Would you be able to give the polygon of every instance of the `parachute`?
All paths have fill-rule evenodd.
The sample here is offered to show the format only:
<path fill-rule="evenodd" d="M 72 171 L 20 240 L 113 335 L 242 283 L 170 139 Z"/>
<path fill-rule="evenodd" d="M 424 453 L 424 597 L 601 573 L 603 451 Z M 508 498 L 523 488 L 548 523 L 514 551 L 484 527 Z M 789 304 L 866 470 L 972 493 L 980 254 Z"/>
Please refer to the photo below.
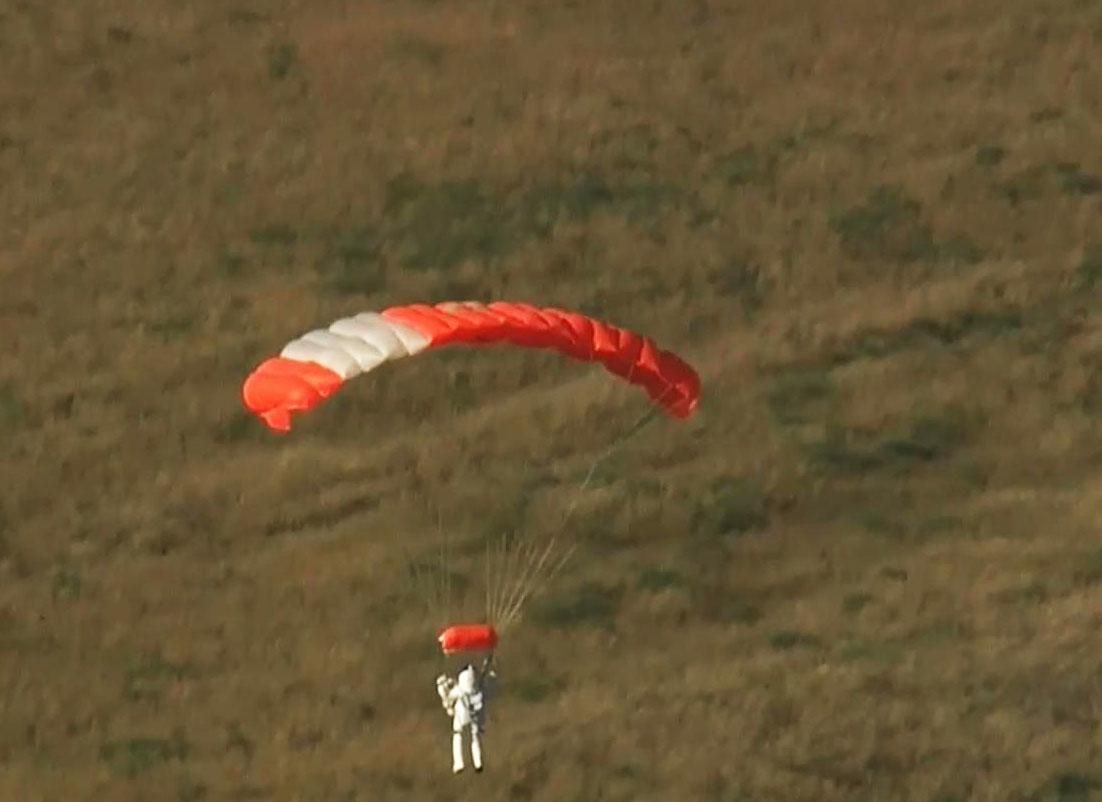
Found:
<path fill-rule="evenodd" d="M 442 652 L 447 655 L 463 651 L 491 651 L 496 647 L 498 640 L 498 633 L 492 624 L 458 624 L 449 626 L 440 632 L 437 639 Z"/>
<path fill-rule="evenodd" d="M 420 304 L 393 307 L 337 320 L 326 329 L 315 329 L 288 343 L 277 356 L 263 361 L 246 379 L 241 390 L 245 406 L 275 432 L 290 432 L 292 414 L 310 411 L 341 388 L 344 383 L 387 362 L 450 344 L 509 344 L 531 348 L 550 349 L 577 360 L 602 364 L 611 373 L 643 389 L 658 406 L 674 418 L 688 418 L 696 411 L 701 383 L 696 371 L 676 354 L 658 348 L 651 339 L 579 313 L 512 302 L 447 302 L 434 305 Z"/>
<path fill-rule="evenodd" d="M 552 350 L 578 361 L 600 364 L 612 374 L 645 391 L 655 406 L 612 447 L 619 445 L 660 411 L 680 420 L 691 417 L 697 409 L 701 382 L 694 368 L 674 353 L 661 349 L 647 337 L 576 312 L 515 302 L 447 302 L 398 306 L 339 319 L 326 328 L 313 330 L 287 343 L 279 354 L 260 363 L 246 378 L 240 391 L 245 407 L 276 433 L 290 432 L 293 415 L 313 410 L 350 380 L 389 362 L 450 344 L 477 345 L 508 344 L 523 347 Z M 544 543 L 530 539 L 513 546 L 503 542 L 495 552 L 487 551 L 486 623 L 451 624 L 439 628 L 437 640 L 444 655 L 467 651 L 494 651 L 501 635 L 517 620 L 526 601 L 556 574 L 574 549 L 559 549 L 555 535 Z M 445 582 L 451 571 L 444 556 L 437 578 Z M 450 588 L 436 588 L 445 607 Z M 580 489 L 584 490 L 593 476 L 594 463 Z M 563 529 L 573 510 L 572 506 L 561 524 Z M 422 573 L 410 567 L 416 581 Z"/>

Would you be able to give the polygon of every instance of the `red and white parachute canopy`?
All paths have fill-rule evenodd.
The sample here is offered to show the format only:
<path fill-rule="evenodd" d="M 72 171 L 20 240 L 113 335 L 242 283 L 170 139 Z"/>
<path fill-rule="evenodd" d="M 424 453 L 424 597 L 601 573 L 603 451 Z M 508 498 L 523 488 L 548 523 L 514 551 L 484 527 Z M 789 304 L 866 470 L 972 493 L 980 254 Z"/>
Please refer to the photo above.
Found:
<path fill-rule="evenodd" d="M 393 307 L 338 320 L 326 329 L 313 330 L 287 344 L 279 355 L 262 362 L 246 379 L 241 392 L 246 407 L 277 433 L 291 430 L 291 414 L 311 410 L 339 389 L 346 381 L 386 362 L 449 344 L 511 344 L 524 347 L 551 349 L 578 360 L 600 363 L 612 373 L 644 389 L 654 402 L 675 418 L 687 418 L 696 410 L 701 383 L 694 369 L 675 354 L 659 349 L 650 339 L 578 313 L 511 302 L 482 303 L 449 303 L 433 305 L 420 304 Z"/>

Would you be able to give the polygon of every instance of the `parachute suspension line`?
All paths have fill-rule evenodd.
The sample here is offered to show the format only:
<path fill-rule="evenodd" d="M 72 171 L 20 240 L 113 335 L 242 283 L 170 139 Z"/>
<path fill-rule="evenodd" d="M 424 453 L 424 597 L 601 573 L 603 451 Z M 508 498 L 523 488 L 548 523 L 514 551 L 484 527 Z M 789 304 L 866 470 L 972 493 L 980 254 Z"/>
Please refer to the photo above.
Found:
<path fill-rule="evenodd" d="M 503 631 L 519 619 L 524 603 L 537 591 L 548 585 L 570 559 L 576 549 L 576 544 L 571 544 L 558 559 L 550 562 L 559 538 L 556 532 L 540 551 L 531 541 L 510 549 L 503 539 L 499 563 L 501 573 L 487 604 L 487 618 L 499 631 Z M 561 533 L 576 511 L 582 496 L 592 481 L 600 464 L 606 461 L 659 415 L 659 408 L 655 405 L 638 417 L 628 429 L 595 458 L 578 488 L 558 527 Z M 490 570 L 488 557 L 487 562 L 487 585 L 491 584 L 489 578 Z"/>
<path fill-rule="evenodd" d="M 629 440 L 654 420 L 658 415 L 658 408 L 652 408 L 643 414 L 621 435 L 600 454 L 592 462 L 583 480 L 577 489 L 574 500 L 568 508 L 560 525 L 564 526 L 572 517 L 577 508 L 583 494 L 593 479 L 600 464 L 607 460 Z"/>
<path fill-rule="evenodd" d="M 534 547 L 531 541 L 521 541 L 516 538 L 514 533 L 514 538 L 511 544 L 505 535 L 500 539 L 500 571 L 496 597 L 490 620 L 496 623 L 510 605 L 512 599 L 517 591 L 515 586 L 523 581 L 523 575 L 532 561 L 530 555 Z"/>
<path fill-rule="evenodd" d="M 453 598 L 451 563 L 451 542 L 450 529 L 444 530 L 441 511 L 437 508 L 437 532 L 443 535 L 443 541 L 441 545 L 441 584 L 442 588 L 441 599 L 442 614 L 449 617 L 453 614 L 451 609 Z"/>
<path fill-rule="evenodd" d="M 438 626 L 446 626 L 449 622 L 450 611 L 449 586 L 450 575 L 448 563 L 448 553 L 446 535 L 443 531 L 441 514 L 437 510 L 437 533 L 446 536 L 439 550 L 437 563 L 434 567 L 431 560 L 419 560 L 415 558 L 412 551 L 407 547 L 407 561 L 408 571 L 415 595 L 420 599 L 430 619 Z"/>
<path fill-rule="evenodd" d="M 442 524 L 442 513 L 440 507 L 436 504 L 436 527 L 438 538 L 443 538 L 440 542 L 440 557 L 436 575 L 436 591 L 435 595 L 437 608 L 436 619 L 436 626 L 441 627 L 448 625 L 449 609 L 448 586 L 450 579 L 450 566 L 448 560 L 448 545 L 450 541 L 449 531 L 444 530 Z M 438 673 L 446 673 L 446 661 L 444 653 L 440 650 L 438 661 Z"/>
<path fill-rule="evenodd" d="M 490 557 L 489 552 L 490 546 L 488 543 L 486 549 L 487 549 L 484 567 L 485 571 L 484 576 L 485 608 L 488 617 L 492 608 L 492 599 L 491 572 Z"/>
<path fill-rule="evenodd" d="M 487 543 L 485 560 L 486 568 L 486 587 L 487 596 L 486 615 L 488 622 L 496 621 L 496 612 L 499 607 L 500 586 L 495 583 L 495 578 L 500 575 L 504 561 L 504 535 L 500 538 Z"/>
<path fill-rule="evenodd" d="M 529 580 L 534 568 L 538 570 L 538 559 L 536 555 L 534 542 L 528 539 L 520 546 L 514 549 L 512 554 L 514 558 L 512 568 L 520 568 L 516 573 L 509 571 L 506 576 L 514 577 L 507 588 L 503 582 L 503 592 L 500 606 L 496 611 L 495 621 L 500 622 L 495 625 L 503 629 L 509 625 L 507 619 L 509 611 L 513 608 L 516 598 L 521 595 L 526 584 Z M 547 547 L 553 546 L 554 538 Z"/>
<path fill-rule="evenodd" d="M 487 556 L 486 556 L 489 596 L 486 614 L 488 622 L 495 623 L 502 608 L 503 608 L 506 589 L 503 579 L 508 575 L 508 570 L 516 558 L 515 553 L 509 550 L 508 535 L 503 533 L 500 537 L 487 546 Z"/>
<path fill-rule="evenodd" d="M 544 572 L 544 567 L 554 551 L 557 539 L 553 537 L 539 555 L 538 559 L 529 562 L 530 569 L 518 584 L 507 606 L 501 616 L 501 628 L 503 629 L 511 625 L 518 618 L 524 603 L 530 595 L 548 584 L 565 564 L 573 553 L 574 546 L 569 547 L 562 556 Z"/>
<path fill-rule="evenodd" d="M 446 625 L 446 612 L 443 594 L 442 577 L 443 563 L 434 566 L 431 559 L 419 559 L 408 545 L 405 548 L 408 583 L 412 586 L 412 593 L 418 599 L 426 614 L 435 624 Z"/>

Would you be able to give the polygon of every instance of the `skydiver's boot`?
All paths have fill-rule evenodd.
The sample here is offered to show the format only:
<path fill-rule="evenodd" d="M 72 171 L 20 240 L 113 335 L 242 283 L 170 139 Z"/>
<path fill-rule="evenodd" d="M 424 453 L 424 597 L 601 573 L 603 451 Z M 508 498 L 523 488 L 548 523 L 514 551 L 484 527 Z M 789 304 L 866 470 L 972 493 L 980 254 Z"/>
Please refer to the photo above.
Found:
<path fill-rule="evenodd" d="M 482 759 L 482 754 L 479 733 L 477 729 L 472 729 L 471 740 L 471 749 L 472 763 L 476 772 L 481 772 L 483 768 Z"/>
<path fill-rule="evenodd" d="M 452 748 L 453 758 L 453 773 L 458 773 L 464 770 L 463 742 L 462 735 L 459 731 L 453 734 Z"/>

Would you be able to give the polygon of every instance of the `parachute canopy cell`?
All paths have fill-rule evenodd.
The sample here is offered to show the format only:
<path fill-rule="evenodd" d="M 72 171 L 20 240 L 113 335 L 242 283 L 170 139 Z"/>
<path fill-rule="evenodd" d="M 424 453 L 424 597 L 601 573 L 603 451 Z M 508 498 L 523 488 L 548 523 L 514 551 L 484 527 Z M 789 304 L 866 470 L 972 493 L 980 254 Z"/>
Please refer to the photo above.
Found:
<path fill-rule="evenodd" d="M 521 347 L 550 349 L 577 360 L 598 363 L 617 376 L 641 388 L 672 417 L 687 418 L 696 411 L 701 383 L 696 371 L 676 354 L 658 348 L 651 339 L 575 312 L 511 302 L 449 302 L 435 305 L 419 304 L 393 307 L 337 320 L 326 329 L 313 330 L 287 344 L 278 356 L 263 361 L 246 379 L 241 391 L 245 406 L 277 433 L 290 431 L 292 414 L 311 410 L 338 390 L 345 382 L 384 363 L 448 344 L 510 344 Z"/>
<path fill-rule="evenodd" d="M 472 651 L 491 651 L 497 646 L 498 635 L 493 625 L 483 624 L 461 624 L 449 626 L 440 632 L 437 639 L 444 654 L 449 655 L 457 652 Z"/>

